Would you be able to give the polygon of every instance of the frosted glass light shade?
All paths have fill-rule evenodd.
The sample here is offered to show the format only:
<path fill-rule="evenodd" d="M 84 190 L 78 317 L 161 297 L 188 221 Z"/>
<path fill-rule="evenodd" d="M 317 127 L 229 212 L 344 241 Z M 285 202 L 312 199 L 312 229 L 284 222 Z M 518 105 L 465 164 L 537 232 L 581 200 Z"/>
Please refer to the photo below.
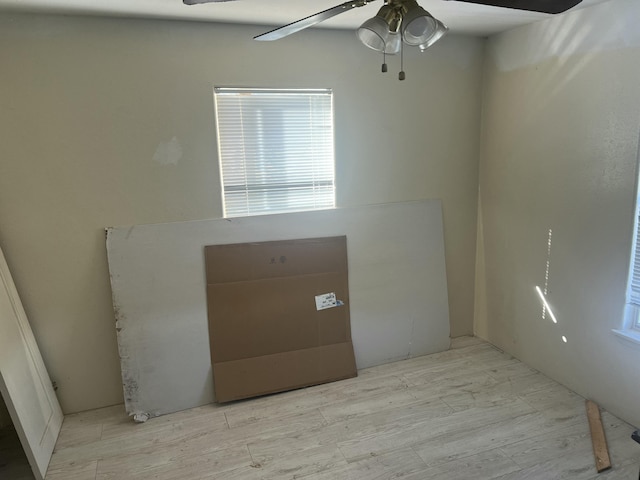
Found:
<path fill-rule="evenodd" d="M 391 54 L 399 53 L 400 49 L 401 37 L 399 33 L 400 18 L 397 11 L 385 4 L 378 12 L 375 17 L 367 20 L 359 27 L 356 33 L 361 42 L 368 47 L 380 52 Z"/>
<path fill-rule="evenodd" d="M 436 30 L 433 34 L 429 39 L 423 43 L 418 45 L 422 53 L 429 47 L 435 43 L 445 35 L 449 31 L 448 27 L 438 20 L 436 20 L 437 26 Z"/>
<path fill-rule="evenodd" d="M 405 14 L 402 21 L 402 38 L 406 44 L 414 46 L 426 43 L 436 32 L 438 27 L 437 23 L 438 21 L 425 10 L 416 3 Z"/>

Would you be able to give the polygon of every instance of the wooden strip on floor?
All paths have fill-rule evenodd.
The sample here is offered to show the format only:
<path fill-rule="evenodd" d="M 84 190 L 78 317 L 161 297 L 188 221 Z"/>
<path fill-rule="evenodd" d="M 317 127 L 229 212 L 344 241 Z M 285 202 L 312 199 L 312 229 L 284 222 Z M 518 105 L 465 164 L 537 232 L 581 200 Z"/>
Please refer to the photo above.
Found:
<path fill-rule="evenodd" d="M 599 473 L 612 467 L 611 463 L 604 430 L 598 405 L 590 400 L 586 400 L 586 408 L 590 429 L 597 472 Z"/>

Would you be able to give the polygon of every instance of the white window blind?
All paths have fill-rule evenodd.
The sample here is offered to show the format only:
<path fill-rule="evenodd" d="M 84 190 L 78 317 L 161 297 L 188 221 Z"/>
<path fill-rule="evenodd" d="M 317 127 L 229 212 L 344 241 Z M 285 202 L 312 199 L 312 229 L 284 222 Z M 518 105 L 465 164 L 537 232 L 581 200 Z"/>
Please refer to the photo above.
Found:
<path fill-rule="evenodd" d="M 640 199 L 639 199 L 636 206 L 635 227 L 631 260 L 629 286 L 629 297 L 628 302 L 639 310 L 640 306 Z M 633 327 L 640 328 L 640 316 L 636 316 L 636 319 L 633 323 Z"/>
<path fill-rule="evenodd" d="M 280 90 L 229 88 L 214 88 L 218 139 L 223 188 L 224 214 L 229 217 L 331 208 L 335 207 L 332 90 Z"/>

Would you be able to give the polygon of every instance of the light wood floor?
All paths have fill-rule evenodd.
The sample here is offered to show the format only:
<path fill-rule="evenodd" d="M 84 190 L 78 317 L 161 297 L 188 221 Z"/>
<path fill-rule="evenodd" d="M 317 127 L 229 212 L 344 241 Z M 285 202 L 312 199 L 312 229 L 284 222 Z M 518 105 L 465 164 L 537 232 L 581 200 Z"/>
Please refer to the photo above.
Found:
<path fill-rule="evenodd" d="M 640 462 L 640 446 L 630 438 L 633 428 L 606 412 L 602 412 L 614 470 L 597 475 L 595 469 L 583 398 L 491 346 L 472 338 L 458 340 L 450 351 L 363 370 L 358 378 L 223 406 L 211 405 L 152 419 L 144 424 L 133 424 L 120 405 L 66 417 L 46 480 L 115 479 L 303 479 L 314 480 L 426 479 L 465 480 L 637 479 Z"/>

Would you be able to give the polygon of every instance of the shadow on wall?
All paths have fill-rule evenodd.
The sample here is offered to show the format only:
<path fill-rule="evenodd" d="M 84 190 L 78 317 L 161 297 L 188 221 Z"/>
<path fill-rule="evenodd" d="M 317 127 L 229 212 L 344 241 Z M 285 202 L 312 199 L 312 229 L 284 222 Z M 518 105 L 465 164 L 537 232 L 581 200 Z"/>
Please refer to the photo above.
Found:
<path fill-rule="evenodd" d="M 489 58 L 500 72 L 507 73 L 551 61 L 554 66 L 552 71 L 546 69 L 537 80 L 533 88 L 524 93 L 533 97 L 547 99 L 538 105 L 538 111 L 544 110 L 547 104 L 569 84 L 600 52 L 618 50 L 625 47 L 640 47 L 640 29 L 637 29 L 636 18 L 632 15 L 619 15 L 619 9 L 608 8 L 604 5 L 575 11 L 524 27 L 529 28 L 539 41 L 528 43 L 524 48 L 520 42 L 510 42 L 509 34 L 496 36 L 490 40 L 496 48 L 488 48 Z M 592 8 L 598 8 L 599 21 L 596 26 L 592 19 Z M 530 111 L 523 121 L 535 117 L 536 111 Z M 580 62 L 573 61 L 576 55 L 580 55 Z M 490 54 L 496 51 L 500 51 L 499 57 Z"/>
<path fill-rule="evenodd" d="M 593 254 L 584 244 L 575 243 L 571 250 L 565 248 L 577 231 L 587 232 L 594 226 L 586 223 L 583 214 L 587 206 L 575 193 L 588 187 L 594 192 L 619 185 L 625 172 L 619 161 L 626 153 L 618 141 L 633 122 L 620 113 L 625 85 L 619 82 L 620 72 L 606 70 L 595 82 L 589 83 L 594 69 L 608 66 L 602 59 L 614 58 L 621 49 L 640 46 L 640 31 L 636 27 L 634 14 L 620 15 L 628 1 L 619 1 L 615 9 L 602 4 L 572 12 L 491 37 L 487 50 L 487 64 L 490 72 L 484 100 L 486 107 L 483 158 L 481 162 L 475 309 L 477 334 L 483 338 L 503 337 L 518 341 L 513 322 L 504 320 L 523 310 L 522 298 L 513 289 L 492 291 L 490 305 L 486 286 L 507 285 L 518 277 L 526 287 L 529 307 L 535 300 L 542 311 L 541 320 L 550 320 L 546 310 L 553 309 L 553 294 L 550 282 L 551 234 L 546 243 L 544 237 L 553 227 L 562 245 L 558 253 L 560 264 L 566 263 L 567 251 L 572 256 Z M 575 126 L 583 125 L 585 137 L 597 133 L 600 137 L 587 156 L 580 157 L 586 148 L 576 143 Z M 608 206 L 603 199 L 589 199 L 601 215 Z M 606 84 L 605 91 L 589 97 L 584 92 L 599 85 Z M 567 344 L 567 332 L 558 332 L 558 339 Z M 498 185 L 498 181 L 512 185 L 499 186 L 500 192 L 486 187 Z M 592 112 L 597 112 L 600 118 L 591 121 Z M 492 212 L 483 212 L 482 201 Z M 535 166 L 530 163 L 535 158 L 541 159 Z M 504 201 L 511 202 L 511 208 L 505 208 Z M 502 262 L 498 268 L 490 259 Z M 546 251 L 546 266 L 543 257 L 543 246 Z"/>
<path fill-rule="evenodd" d="M 640 66 L 636 60 L 640 51 L 640 31 L 631 22 L 640 15 L 640 4 L 632 0 L 615 0 L 502 33 L 488 40 L 485 74 L 480 171 L 480 202 L 476 286 L 475 328 L 478 335 L 626 420 L 637 421 L 638 384 L 628 379 L 637 377 L 638 351 L 622 343 L 610 333 L 622 322 L 633 224 L 638 140 L 640 125 Z"/>

